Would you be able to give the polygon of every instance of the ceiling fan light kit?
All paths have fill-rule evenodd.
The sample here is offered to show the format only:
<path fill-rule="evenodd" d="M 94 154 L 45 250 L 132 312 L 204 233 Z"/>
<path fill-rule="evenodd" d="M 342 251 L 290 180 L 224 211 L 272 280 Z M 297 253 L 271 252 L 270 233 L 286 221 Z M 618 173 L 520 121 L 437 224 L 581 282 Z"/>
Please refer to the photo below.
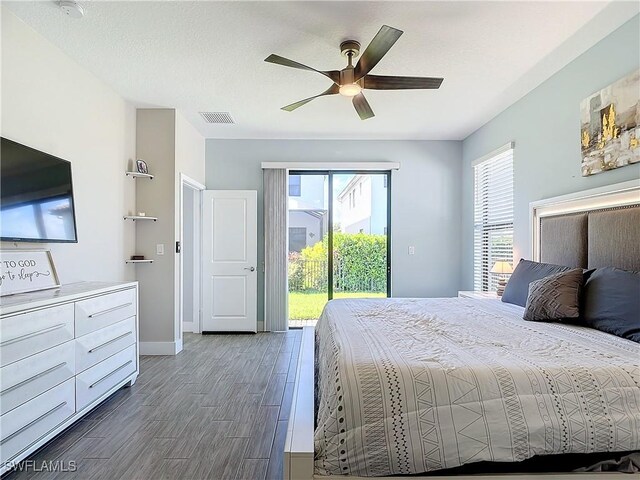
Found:
<path fill-rule="evenodd" d="M 333 85 L 323 92 L 319 94 L 283 107 L 284 111 L 292 111 L 321 96 L 339 94 L 346 97 L 351 97 L 355 109 L 362 120 L 372 118 L 374 114 L 362 91 L 363 89 L 386 90 L 417 89 L 438 89 L 444 78 L 388 76 L 370 75 L 369 73 L 396 42 L 404 32 L 384 24 L 364 51 L 357 64 L 353 67 L 353 60 L 360 55 L 360 43 L 354 40 L 343 41 L 340 46 L 341 54 L 348 58 L 348 66 L 341 70 L 321 71 L 274 54 L 266 58 L 266 62 L 319 73 L 332 80 Z"/>
<path fill-rule="evenodd" d="M 359 94 L 361 92 L 362 88 L 356 83 L 347 83 L 349 84 L 344 84 L 339 87 L 339 93 L 344 96 L 348 97 L 352 97 Z"/>

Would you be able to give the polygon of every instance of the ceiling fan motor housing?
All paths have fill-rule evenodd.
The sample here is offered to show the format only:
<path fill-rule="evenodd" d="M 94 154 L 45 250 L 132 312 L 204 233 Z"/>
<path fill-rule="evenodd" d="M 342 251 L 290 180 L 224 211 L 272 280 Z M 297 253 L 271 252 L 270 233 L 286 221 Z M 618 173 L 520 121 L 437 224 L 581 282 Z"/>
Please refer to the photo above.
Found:
<path fill-rule="evenodd" d="M 344 85 L 356 83 L 355 80 L 354 67 L 348 67 L 340 71 L 340 78 L 339 85 Z"/>
<path fill-rule="evenodd" d="M 354 40 L 348 40 L 341 43 L 340 46 L 341 54 L 347 58 L 350 54 L 353 59 L 359 56 L 361 47 L 360 43 Z"/>

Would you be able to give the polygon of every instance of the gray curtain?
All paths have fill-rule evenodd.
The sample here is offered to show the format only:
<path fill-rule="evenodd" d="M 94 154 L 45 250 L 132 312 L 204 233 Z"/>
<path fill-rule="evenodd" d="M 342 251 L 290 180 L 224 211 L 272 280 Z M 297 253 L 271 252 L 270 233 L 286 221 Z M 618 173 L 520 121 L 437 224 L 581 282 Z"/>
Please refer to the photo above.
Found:
<path fill-rule="evenodd" d="M 288 177 L 286 169 L 264 169 L 264 221 L 265 243 L 265 331 L 284 331 L 288 329 L 288 258 L 287 254 L 288 214 Z"/>

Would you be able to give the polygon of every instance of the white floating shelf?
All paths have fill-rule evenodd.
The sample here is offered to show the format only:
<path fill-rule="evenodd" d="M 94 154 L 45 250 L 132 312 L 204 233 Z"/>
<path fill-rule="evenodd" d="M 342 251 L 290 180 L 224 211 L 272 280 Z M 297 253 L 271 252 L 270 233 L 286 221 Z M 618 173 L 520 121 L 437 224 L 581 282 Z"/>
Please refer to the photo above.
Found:
<path fill-rule="evenodd" d="M 125 260 L 125 263 L 130 264 L 145 263 L 149 263 L 147 264 L 153 263 L 153 260 L 151 259 L 146 259 L 142 260 Z"/>
<path fill-rule="evenodd" d="M 154 177 L 154 175 L 137 172 L 136 172 L 129 171 L 125 172 L 126 176 L 130 176 L 134 178 L 144 178 L 153 179 Z"/>
<path fill-rule="evenodd" d="M 122 217 L 126 220 L 130 220 L 134 221 L 139 220 L 148 220 L 157 221 L 157 217 L 144 216 L 140 216 L 131 215 L 127 216 Z"/>

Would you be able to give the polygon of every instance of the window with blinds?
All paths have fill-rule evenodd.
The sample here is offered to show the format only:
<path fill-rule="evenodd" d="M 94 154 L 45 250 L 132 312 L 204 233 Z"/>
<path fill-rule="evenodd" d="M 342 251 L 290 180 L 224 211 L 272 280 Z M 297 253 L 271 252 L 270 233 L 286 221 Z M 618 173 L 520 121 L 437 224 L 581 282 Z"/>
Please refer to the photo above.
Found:
<path fill-rule="evenodd" d="M 509 144 L 493 154 L 488 158 L 479 160 L 473 167 L 474 171 L 474 290 L 479 291 L 493 291 L 497 289 L 499 275 L 489 272 L 496 261 L 504 261 L 513 262 L 513 144 Z"/>

